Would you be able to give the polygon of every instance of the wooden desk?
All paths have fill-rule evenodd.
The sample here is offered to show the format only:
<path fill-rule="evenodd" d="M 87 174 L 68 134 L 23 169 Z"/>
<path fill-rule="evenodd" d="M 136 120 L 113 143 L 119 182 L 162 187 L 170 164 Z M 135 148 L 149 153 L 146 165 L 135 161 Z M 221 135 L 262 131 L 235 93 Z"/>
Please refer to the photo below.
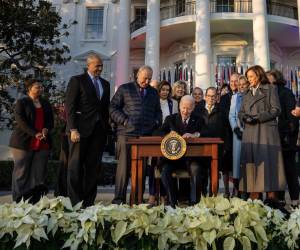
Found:
<path fill-rule="evenodd" d="M 143 174 L 142 157 L 162 157 L 160 146 L 163 137 L 149 136 L 150 137 L 128 138 L 127 144 L 131 144 L 131 190 L 130 203 L 132 206 L 135 202 L 136 189 L 138 191 L 138 204 L 142 203 L 143 178 Z M 213 194 L 216 195 L 218 192 L 218 145 L 224 142 L 219 138 L 191 138 L 187 140 L 187 148 L 185 156 L 188 157 L 196 157 L 203 156 L 212 158 L 211 163 L 211 189 Z"/>

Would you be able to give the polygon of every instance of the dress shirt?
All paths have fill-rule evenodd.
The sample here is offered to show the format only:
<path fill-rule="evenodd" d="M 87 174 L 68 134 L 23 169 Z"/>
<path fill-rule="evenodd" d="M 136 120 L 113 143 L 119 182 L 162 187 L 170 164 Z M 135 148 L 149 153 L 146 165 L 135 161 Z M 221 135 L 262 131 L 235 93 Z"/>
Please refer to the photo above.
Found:
<path fill-rule="evenodd" d="M 190 117 L 186 119 L 182 119 L 182 123 L 186 122 L 187 125 L 190 119 Z"/>
<path fill-rule="evenodd" d="M 209 107 L 206 103 L 205 105 L 205 108 L 208 112 L 210 114 L 214 108 L 214 104 L 213 106 L 211 106 L 210 110 Z"/>
<path fill-rule="evenodd" d="M 94 85 L 95 78 L 97 83 L 98 84 L 100 93 L 99 92 L 100 96 L 100 100 L 102 98 L 103 94 L 103 87 L 101 81 L 99 77 L 95 77 L 91 74 L 89 73 L 91 72 L 87 72 L 91 79 Z"/>
<path fill-rule="evenodd" d="M 250 87 L 250 91 L 251 90 L 253 97 L 255 95 L 258 88 L 259 88 L 260 84 L 259 84 L 255 87 Z"/>
<path fill-rule="evenodd" d="M 165 118 L 170 115 L 170 110 L 167 98 L 166 100 L 160 99 L 160 104 L 162 112 L 163 121 L 164 123 Z"/>

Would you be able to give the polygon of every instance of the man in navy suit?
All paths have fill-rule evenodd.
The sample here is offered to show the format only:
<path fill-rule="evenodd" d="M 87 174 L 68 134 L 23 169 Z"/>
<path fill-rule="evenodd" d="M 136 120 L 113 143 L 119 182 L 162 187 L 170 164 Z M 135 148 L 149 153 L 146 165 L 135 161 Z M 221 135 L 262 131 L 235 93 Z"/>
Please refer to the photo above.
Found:
<path fill-rule="evenodd" d="M 163 159 L 161 164 L 162 166 L 161 176 L 162 182 L 167 192 L 171 207 L 175 207 L 177 203 L 177 190 L 172 177 L 172 173 L 177 169 L 187 169 L 191 175 L 190 182 L 191 191 L 190 194 L 190 204 L 192 205 L 200 201 L 200 194 L 201 188 L 200 184 L 201 169 L 200 162 L 199 158 L 184 157 L 178 160 L 173 160 Z M 203 121 L 200 117 L 196 116 L 193 112 L 195 105 L 194 98 L 188 95 L 186 95 L 181 98 L 180 102 L 179 107 L 180 112 L 166 117 L 165 121 L 161 129 L 164 134 L 174 131 L 181 135 L 184 138 L 195 138 L 200 137 L 200 132 L 202 129 Z"/>
<path fill-rule="evenodd" d="M 100 57 L 96 54 L 92 54 L 87 57 L 87 72 L 83 74 L 72 77 L 68 85 L 66 95 L 66 105 L 67 133 L 69 133 L 69 144 L 68 181 L 68 193 L 73 205 L 83 200 L 83 206 L 89 206 L 94 204 L 97 192 L 97 182 L 98 168 L 100 164 L 108 130 L 108 119 L 109 115 L 108 110 L 110 99 L 110 83 L 100 77 L 103 67 L 103 63 Z"/>

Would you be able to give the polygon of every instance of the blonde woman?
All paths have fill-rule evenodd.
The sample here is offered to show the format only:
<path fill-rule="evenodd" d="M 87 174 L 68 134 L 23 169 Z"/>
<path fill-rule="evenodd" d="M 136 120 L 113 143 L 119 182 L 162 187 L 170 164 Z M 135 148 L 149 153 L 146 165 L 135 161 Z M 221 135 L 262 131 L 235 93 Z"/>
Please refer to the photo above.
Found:
<path fill-rule="evenodd" d="M 229 120 L 231 128 L 233 132 L 233 153 L 232 151 L 233 157 L 233 177 L 234 191 L 232 195 L 237 196 L 240 174 L 240 163 L 241 143 L 242 137 L 243 125 L 238 118 L 238 114 L 240 110 L 243 96 L 245 92 L 248 88 L 249 87 L 249 83 L 246 77 L 246 76 L 243 75 L 238 78 L 238 92 L 237 92 L 232 96 L 229 114 Z"/>
<path fill-rule="evenodd" d="M 172 86 L 172 98 L 178 102 L 178 104 L 182 96 L 186 95 L 187 93 L 187 86 L 186 82 L 179 80 L 181 81 L 176 81 Z"/>

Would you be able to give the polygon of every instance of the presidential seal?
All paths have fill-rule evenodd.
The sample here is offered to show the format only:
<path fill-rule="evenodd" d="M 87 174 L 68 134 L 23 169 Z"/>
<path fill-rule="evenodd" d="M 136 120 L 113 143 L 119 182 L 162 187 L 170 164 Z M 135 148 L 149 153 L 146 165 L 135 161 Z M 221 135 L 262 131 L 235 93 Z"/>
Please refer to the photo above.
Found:
<path fill-rule="evenodd" d="M 186 150 L 186 142 L 179 134 L 174 131 L 172 131 L 164 137 L 161 143 L 161 151 L 164 157 L 171 160 L 177 160 L 181 158 L 185 154 Z"/>

